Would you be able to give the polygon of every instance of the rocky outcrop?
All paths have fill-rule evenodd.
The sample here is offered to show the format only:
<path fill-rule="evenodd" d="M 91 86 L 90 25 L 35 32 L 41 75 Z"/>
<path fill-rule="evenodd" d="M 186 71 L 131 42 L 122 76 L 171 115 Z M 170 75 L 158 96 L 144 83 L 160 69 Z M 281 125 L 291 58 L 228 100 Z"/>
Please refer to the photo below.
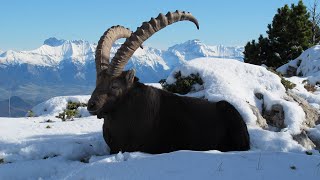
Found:
<path fill-rule="evenodd" d="M 303 130 L 300 134 L 296 135 L 293 135 L 293 139 L 296 141 L 301 145 L 307 149 L 312 149 L 316 148 L 316 145 L 315 144 L 307 134 L 306 131 Z"/>
<path fill-rule="evenodd" d="M 289 77 L 294 76 L 296 76 L 297 70 L 297 68 L 289 65 L 287 69 L 287 71 L 285 75 Z"/>
<path fill-rule="evenodd" d="M 257 122 L 256 120 L 257 125 L 263 128 L 263 129 L 267 129 L 268 127 L 268 125 L 265 118 L 261 115 L 258 108 L 249 104 L 250 107 L 253 112 L 253 113 L 257 118 Z"/>
<path fill-rule="evenodd" d="M 267 124 L 272 126 L 278 128 L 279 130 L 285 128 L 285 126 L 284 119 L 285 119 L 283 107 L 282 106 L 278 104 L 273 104 L 275 105 L 272 105 L 270 110 L 264 110 L 264 113 L 262 115 L 266 120 Z"/>
<path fill-rule="evenodd" d="M 315 125 L 320 123 L 319 120 L 319 114 L 317 110 L 313 107 L 304 99 L 293 92 L 292 91 L 288 91 L 287 94 L 288 94 L 288 98 L 287 100 L 295 102 L 297 102 L 302 109 L 303 109 L 305 113 L 305 117 L 304 126 L 307 128 L 314 127 Z"/>
<path fill-rule="evenodd" d="M 301 134 L 293 135 L 293 139 L 297 141 L 300 144 L 307 149 L 314 149 L 312 148 L 320 149 L 320 140 L 318 140 L 308 136 L 306 132 L 307 129 L 313 127 L 317 124 L 319 124 L 319 114 L 317 110 L 311 106 L 310 106 L 308 102 L 296 94 L 291 91 L 288 91 L 285 100 L 298 103 L 305 113 L 305 120 L 301 129 Z M 275 127 L 279 131 L 287 126 L 284 123 L 285 116 L 284 111 L 282 105 L 278 104 L 273 104 L 269 110 L 264 107 L 264 102 L 263 105 L 261 114 L 257 107 L 250 105 L 250 107 L 257 118 L 257 124 L 264 129 L 268 129 L 269 126 Z M 263 94 L 259 93 L 254 94 L 258 99 L 263 101 Z"/>

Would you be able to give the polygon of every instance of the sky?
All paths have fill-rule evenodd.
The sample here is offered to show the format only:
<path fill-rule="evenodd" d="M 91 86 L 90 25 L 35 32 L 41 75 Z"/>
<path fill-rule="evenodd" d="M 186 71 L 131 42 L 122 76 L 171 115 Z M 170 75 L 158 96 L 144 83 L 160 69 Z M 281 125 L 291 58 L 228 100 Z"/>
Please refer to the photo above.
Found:
<path fill-rule="evenodd" d="M 271 23 L 272 19 L 278 8 L 286 4 L 297 3 L 299 0 L 199 0 L 195 1 L 187 0 L 115 0 L 111 1 L 107 0 L 0 0 L 0 50 L 31 50 L 40 47 L 45 39 L 55 37 L 59 39 L 76 40 L 82 39 L 93 43 L 97 42 L 105 30 L 114 25 L 122 25 L 129 28 L 133 31 L 145 21 L 149 21 L 151 17 L 156 17 L 160 12 L 165 14 L 169 11 L 182 10 L 191 12 L 198 20 L 200 25 L 200 30 L 197 30 L 195 26 L 190 22 L 181 22 L 171 25 L 149 38 L 143 45 L 165 49 L 175 44 L 184 42 L 193 39 L 198 39 L 209 45 L 217 45 L 244 46 L 248 41 L 258 38 L 259 34 L 264 34 L 267 29 L 267 24 Z M 304 2 L 307 6 L 314 0 L 305 0 Z"/>

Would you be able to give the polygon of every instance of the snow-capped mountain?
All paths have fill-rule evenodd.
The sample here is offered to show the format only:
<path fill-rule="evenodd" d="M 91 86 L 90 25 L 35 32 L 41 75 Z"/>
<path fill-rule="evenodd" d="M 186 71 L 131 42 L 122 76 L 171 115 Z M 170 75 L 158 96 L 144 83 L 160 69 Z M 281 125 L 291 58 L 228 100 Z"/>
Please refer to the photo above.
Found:
<path fill-rule="evenodd" d="M 199 40 L 190 40 L 183 43 L 175 45 L 171 47 L 165 52 L 164 53 L 164 57 L 169 65 L 176 65 L 176 63 L 183 62 L 193 59 L 201 57 L 205 57 L 226 58 L 237 59 L 241 61 L 243 60 L 243 54 L 244 48 L 239 46 L 225 46 L 221 45 L 213 46 L 209 46 L 203 43 Z"/>
<path fill-rule="evenodd" d="M 57 66 L 63 61 L 71 61 L 75 64 L 85 64 L 85 62 L 90 60 L 94 58 L 95 44 L 90 44 L 89 42 L 81 40 L 70 41 L 68 40 L 59 40 L 55 38 L 50 38 L 45 40 L 43 45 L 35 50 L 27 51 L 14 51 L 10 50 L 5 52 L 0 55 L 0 63 L 7 65 L 26 64 L 40 66 L 47 66 L 52 67 Z"/>
<path fill-rule="evenodd" d="M 44 93 L 44 97 L 40 97 L 40 99 L 46 99 L 52 96 L 72 94 L 76 93 L 87 94 L 91 92 L 95 83 L 95 66 L 94 57 L 96 45 L 83 40 L 60 40 L 56 38 L 49 38 L 37 49 L 29 51 L 16 51 L 10 50 L 0 53 L 0 92 L 4 92 L 0 94 L 0 100 L 8 98 L 9 92 L 21 97 L 26 95 L 26 88 L 29 89 L 27 98 L 31 98 L 35 99 L 39 94 Z M 156 82 L 167 77 L 172 69 L 176 66 L 194 58 L 201 57 L 224 57 L 242 60 L 243 47 L 208 46 L 198 40 L 191 40 L 184 43 L 175 45 L 165 50 L 161 50 L 150 47 L 139 48 L 134 54 L 127 65 L 126 69 L 132 68 L 136 69 L 137 75 L 142 82 Z M 121 45 L 116 43 L 111 50 L 111 58 Z M 30 94 L 31 90 L 35 93 Z"/>

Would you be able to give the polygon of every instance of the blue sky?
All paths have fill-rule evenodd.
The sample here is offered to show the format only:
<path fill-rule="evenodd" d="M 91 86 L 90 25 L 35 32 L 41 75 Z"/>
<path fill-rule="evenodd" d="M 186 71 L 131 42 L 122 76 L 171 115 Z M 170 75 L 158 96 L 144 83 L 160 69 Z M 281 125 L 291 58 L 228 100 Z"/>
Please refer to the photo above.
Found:
<path fill-rule="evenodd" d="M 100 37 L 106 29 L 113 25 L 122 25 L 127 27 L 134 31 L 143 21 L 147 21 L 152 17 L 156 17 L 160 12 L 164 13 L 178 9 L 191 12 L 198 20 L 200 25 L 200 30 L 196 30 L 195 26 L 189 22 L 182 22 L 174 24 L 162 30 L 153 36 L 143 44 L 164 49 L 174 44 L 183 42 L 192 39 L 199 39 L 207 44 L 213 45 L 217 44 L 230 45 L 245 45 L 246 42 L 252 39 L 257 38 L 259 34 L 265 34 L 267 24 L 271 22 L 277 8 L 281 7 L 285 4 L 297 3 L 298 0 L 204 0 L 191 1 L 183 0 L 133 0 L 129 1 L 125 0 L 55 0 L 0 0 L 0 50 L 6 50 L 10 49 L 19 50 L 29 50 L 34 49 L 42 45 L 44 40 L 50 37 L 54 37 L 71 40 L 78 39 L 83 39 L 92 42 L 97 42 Z M 312 0 L 306 0 L 304 4 L 309 5 Z"/>

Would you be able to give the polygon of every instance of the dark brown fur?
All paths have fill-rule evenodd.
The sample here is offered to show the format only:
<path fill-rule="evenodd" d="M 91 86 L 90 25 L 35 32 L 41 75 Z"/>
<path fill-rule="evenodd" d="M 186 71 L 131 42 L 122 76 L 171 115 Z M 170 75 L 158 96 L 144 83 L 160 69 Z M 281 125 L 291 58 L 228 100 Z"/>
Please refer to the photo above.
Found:
<path fill-rule="evenodd" d="M 246 125 L 238 112 L 232 105 L 225 101 L 221 101 L 216 103 L 201 99 L 196 98 L 179 96 L 169 92 L 145 85 L 138 82 L 134 77 L 134 73 L 125 72 L 117 79 L 111 79 L 106 78 L 103 82 L 109 82 L 98 85 L 90 100 L 88 109 L 92 114 L 96 114 L 100 118 L 104 117 L 103 134 L 104 138 L 111 150 L 111 153 L 116 153 L 120 151 L 127 152 L 139 151 L 149 153 L 164 153 L 179 150 L 193 150 L 200 151 L 209 150 L 232 151 L 241 151 L 250 149 L 249 141 L 249 137 Z M 118 92 L 109 92 L 114 81 L 118 81 Z M 97 101 L 101 101 L 100 106 L 102 107 L 97 107 Z M 102 96 L 104 90 L 106 95 Z"/>

